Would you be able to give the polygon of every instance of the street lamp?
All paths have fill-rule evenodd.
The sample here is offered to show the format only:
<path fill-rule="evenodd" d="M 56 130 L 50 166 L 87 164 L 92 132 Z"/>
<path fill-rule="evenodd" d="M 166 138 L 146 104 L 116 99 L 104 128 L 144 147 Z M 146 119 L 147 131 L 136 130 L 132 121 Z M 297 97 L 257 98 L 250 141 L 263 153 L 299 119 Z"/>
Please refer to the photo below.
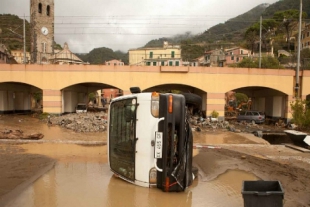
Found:
<path fill-rule="evenodd" d="M 298 50 L 297 61 L 296 76 L 295 93 L 295 97 L 298 98 L 299 96 L 299 76 L 300 62 L 300 58 L 301 42 L 301 33 L 302 17 L 302 0 L 300 0 L 300 10 L 299 21 L 298 38 Z"/>

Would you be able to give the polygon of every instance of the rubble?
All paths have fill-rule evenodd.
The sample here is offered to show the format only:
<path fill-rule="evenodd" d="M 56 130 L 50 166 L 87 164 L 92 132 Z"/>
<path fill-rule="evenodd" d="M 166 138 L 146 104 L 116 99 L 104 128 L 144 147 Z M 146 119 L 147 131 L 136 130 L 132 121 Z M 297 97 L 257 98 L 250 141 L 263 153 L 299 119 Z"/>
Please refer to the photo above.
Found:
<path fill-rule="evenodd" d="M 43 138 L 45 136 L 41 133 L 38 133 L 24 134 L 25 133 L 21 130 L 19 129 L 17 130 L 5 129 L 2 131 L 0 131 L 0 139 L 27 139 L 38 140 Z"/>
<path fill-rule="evenodd" d="M 72 130 L 76 132 L 102 132 L 106 131 L 107 123 L 107 113 L 103 112 L 88 112 L 86 113 L 72 113 L 64 115 L 58 116 L 54 116 L 48 117 L 47 124 L 56 125 L 58 125 L 64 128 Z"/>

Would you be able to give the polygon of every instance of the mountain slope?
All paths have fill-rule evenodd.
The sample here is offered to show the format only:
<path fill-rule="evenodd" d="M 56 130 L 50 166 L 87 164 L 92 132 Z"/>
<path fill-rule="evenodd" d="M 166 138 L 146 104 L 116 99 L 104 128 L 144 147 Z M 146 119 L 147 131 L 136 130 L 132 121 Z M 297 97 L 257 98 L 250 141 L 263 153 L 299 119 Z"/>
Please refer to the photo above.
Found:
<path fill-rule="evenodd" d="M 224 23 L 219 24 L 212 27 L 206 31 L 202 34 L 193 39 L 194 42 L 213 42 L 219 40 L 229 40 L 227 41 L 235 40 L 239 40 L 243 38 L 243 32 L 250 26 L 254 23 L 258 21 L 260 17 L 269 5 L 270 4 L 262 4 L 258 6 L 243 14 L 231 19 Z"/>
<path fill-rule="evenodd" d="M 112 49 L 108 48 L 102 47 L 100 48 L 96 48 L 86 54 L 75 54 L 79 57 L 85 62 L 89 62 L 91 64 L 105 64 L 105 61 L 109 61 L 114 59 L 121 60 L 126 64 L 128 64 L 128 53 L 126 54 L 120 51 L 115 51 L 115 53 Z"/>
<path fill-rule="evenodd" d="M 261 15 L 263 19 L 272 18 L 275 12 L 293 9 L 299 10 L 300 6 L 300 0 L 279 0 L 278 2 L 271 4 L 262 4 L 254 8 L 249 11 L 234 18 L 230 19 L 224 23 L 218 24 L 208 29 L 200 35 L 194 36 L 188 38 L 194 43 L 213 43 L 219 40 L 223 42 L 233 42 L 237 43 L 243 39 L 245 30 L 253 24 L 258 21 Z M 179 38 L 178 42 L 174 37 L 170 38 L 164 37 L 157 40 L 152 40 L 147 43 L 144 47 L 153 46 L 161 46 L 163 41 L 166 40 L 175 44 L 181 42 Z M 308 22 L 310 22 L 310 0 L 303 0 L 303 11 L 308 14 Z"/>
<path fill-rule="evenodd" d="M 263 17 L 265 18 L 272 17 L 275 12 L 280 11 L 288 10 L 293 9 L 299 10 L 300 8 L 300 1 L 298 0 L 282 0 L 270 5 L 263 13 Z M 310 1 L 308 0 L 303 0 L 303 6 L 302 4 L 303 9 L 302 10 L 307 13 L 309 19 L 310 16 Z M 308 19 L 308 22 L 310 21 Z"/>
<path fill-rule="evenodd" d="M 19 50 L 23 49 L 23 19 L 20 19 L 18 16 L 9 14 L 0 14 L 0 30 L 1 28 L 0 37 L 0 43 L 2 43 L 6 45 L 6 47 L 10 50 Z M 25 23 L 26 27 L 26 50 L 30 52 L 30 25 L 27 19 Z"/>

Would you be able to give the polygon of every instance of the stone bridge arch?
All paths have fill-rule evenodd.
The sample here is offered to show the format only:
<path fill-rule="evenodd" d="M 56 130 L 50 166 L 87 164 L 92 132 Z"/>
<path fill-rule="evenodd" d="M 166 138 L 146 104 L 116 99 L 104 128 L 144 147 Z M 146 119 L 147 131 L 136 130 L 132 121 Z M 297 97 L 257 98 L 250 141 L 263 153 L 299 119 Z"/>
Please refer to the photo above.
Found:
<path fill-rule="evenodd" d="M 195 109 L 193 109 L 194 113 L 202 112 L 204 116 L 206 114 L 207 106 L 206 107 L 207 96 L 207 92 L 193 86 L 180 83 L 176 83 L 170 84 L 172 83 L 168 83 L 166 84 L 154 85 L 148 88 L 146 88 L 143 90 L 141 91 L 146 92 L 151 92 L 155 91 L 159 92 L 176 93 L 185 94 L 183 93 L 190 94 L 195 94 L 201 97 L 201 102 L 199 103 L 200 104 L 195 106 L 194 105 Z"/>
<path fill-rule="evenodd" d="M 281 91 L 271 88 L 259 86 L 248 86 L 244 87 L 238 88 L 230 90 L 236 93 L 240 93 L 244 94 L 249 98 L 251 99 L 250 108 L 252 110 L 256 110 L 261 111 L 265 113 L 267 117 L 272 118 L 281 118 L 288 117 L 290 112 L 290 102 L 289 95 Z M 226 100 L 226 107 L 227 109 L 228 101 L 230 100 Z M 237 106 L 238 109 L 241 104 L 241 103 L 237 103 L 238 107 Z"/>
<path fill-rule="evenodd" d="M 83 81 L 85 82 L 70 83 L 67 85 L 63 85 L 63 87 L 58 90 L 44 90 L 43 97 L 45 107 L 47 107 L 49 111 L 56 111 L 53 113 L 69 113 L 74 112 L 77 104 L 80 103 L 88 104 L 90 100 L 89 99 L 89 94 L 92 93 L 96 94 L 95 101 L 96 101 L 96 105 L 101 106 L 101 98 L 102 90 L 107 89 L 119 89 L 118 87 L 106 83 L 89 81 L 89 82 Z"/>
<path fill-rule="evenodd" d="M 23 82 L 7 81 L 9 82 L 1 82 L 0 85 L 0 113 L 4 114 L 9 113 L 30 113 L 33 109 L 37 108 L 37 109 L 41 110 L 42 101 L 42 89 L 34 85 L 33 85 Z"/>

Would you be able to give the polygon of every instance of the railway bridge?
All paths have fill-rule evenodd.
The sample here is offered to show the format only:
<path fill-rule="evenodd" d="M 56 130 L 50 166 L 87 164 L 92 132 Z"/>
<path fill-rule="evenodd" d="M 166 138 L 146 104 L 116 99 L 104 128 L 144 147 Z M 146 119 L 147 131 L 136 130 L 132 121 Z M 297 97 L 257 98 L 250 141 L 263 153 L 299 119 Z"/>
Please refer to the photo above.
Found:
<path fill-rule="evenodd" d="M 231 90 L 247 94 L 252 100 L 252 109 L 264 111 L 267 116 L 286 118 L 291 118 L 290 106 L 290 102 L 294 100 L 294 88 L 296 79 L 294 70 L 280 69 L 236 68 L 224 67 L 197 67 L 139 66 L 73 65 L 39 65 L 31 64 L 27 65 L 15 64 L 0 64 L 0 113 L 8 113 L 31 110 L 31 96 L 35 93 L 42 93 L 43 97 L 43 112 L 54 114 L 60 114 L 74 111 L 75 107 L 78 102 L 87 102 L 89 93 L 100 89 L 115 88 L 122 90 L 124 94 L 130 93 L 129 88 L 133 86 L 139 86 L 143 91 L 178 90 L 197 94 L 202 97 L 202 109 L 208 117 L 213 110 L 219 111 L 220 117 L 224 117 L 225 107 L 225 93 Z M 303 99 L 309 98 L 310 92 L 310 71 L 299 71 L 300 97 Z"/>

